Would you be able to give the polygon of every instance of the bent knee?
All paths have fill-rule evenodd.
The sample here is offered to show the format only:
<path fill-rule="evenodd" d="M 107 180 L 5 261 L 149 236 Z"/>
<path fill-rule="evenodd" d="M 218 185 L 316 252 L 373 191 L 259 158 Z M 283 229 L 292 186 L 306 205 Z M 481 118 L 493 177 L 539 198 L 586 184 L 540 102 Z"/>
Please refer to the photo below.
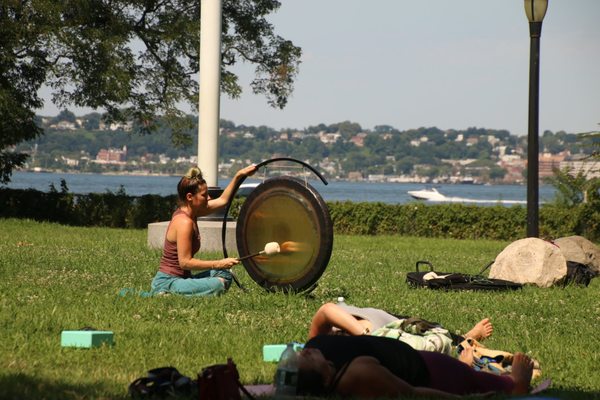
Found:
<path fill-rule="evenodd" d="M 336 304 L 329 302 L 324 304 L 319 308 L 318 312 L 320 311 L 325 312 L 329 312 L 333 311 L 334 312 L 338 310 L 339 310 L 339 306 L 336 305 Z"/>

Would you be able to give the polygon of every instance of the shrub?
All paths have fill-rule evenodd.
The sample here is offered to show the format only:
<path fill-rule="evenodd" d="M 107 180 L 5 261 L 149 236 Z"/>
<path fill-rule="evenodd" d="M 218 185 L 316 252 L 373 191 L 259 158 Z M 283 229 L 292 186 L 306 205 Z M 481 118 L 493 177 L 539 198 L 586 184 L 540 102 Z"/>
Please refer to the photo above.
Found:
<path fill-rule="evenodd" d="M 328 202 L 335 233 L 354 235 L 404 235 L 426 237 L 469 239 L 515 240 L 526 236 L 526 208 L 521 206 L 506 207 L 499 205 L 488 207 L 458 204 L 441 205 L 426 205 L 422 203 L 414 203 L 395 205 L 380 203 L 355 203 L 347 202 Z M 53 190 L 47 193 L 30 189 L 24 190 L 0 188 L 0 218 L 26 218 L 72 225 L 130 228 L 146 228 L 148 223 L 169 220 L 176 203 L 176 196 L 147 195 L 139 197 L 129 196 L 122 190 L 112 193 L 71 194 L 61 184 L 61 191 Z M 540 210 L 540 236 L 546 238 L 554 238 L 577 234 L 594 241 L 600 241 L 600 210 L 595 203 L 584 203 L 567 208 L 554 205 L 543 205 Z M 235 199 L 229 211 L 229 216 L 234 218 L 238 216 L 243 199 Z"/>

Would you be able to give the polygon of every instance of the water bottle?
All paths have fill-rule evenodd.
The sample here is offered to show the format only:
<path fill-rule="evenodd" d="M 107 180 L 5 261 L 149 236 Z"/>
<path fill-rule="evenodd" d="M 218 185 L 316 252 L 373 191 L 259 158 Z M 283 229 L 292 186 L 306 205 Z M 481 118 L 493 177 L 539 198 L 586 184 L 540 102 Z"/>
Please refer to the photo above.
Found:
<path fill-rule="evenodd" d="M 276 389 L 275 394 L 277 398 L 288 397 L 296 396 L 298 373 L 298 357 L 294 348 L 294 343 L 289 343 L 281 356 L 277 368 L 275 376 L 275 385 Z"/>

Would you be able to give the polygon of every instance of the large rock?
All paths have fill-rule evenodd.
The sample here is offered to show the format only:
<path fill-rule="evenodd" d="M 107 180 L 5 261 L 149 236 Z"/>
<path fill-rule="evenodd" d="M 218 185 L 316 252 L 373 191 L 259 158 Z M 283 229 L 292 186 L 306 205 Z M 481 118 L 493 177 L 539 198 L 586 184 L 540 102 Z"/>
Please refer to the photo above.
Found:
<path fill-rule="evenodd" d="M 534 284 L 541 287 L 549 287 L 562 280 L 566 275 L 567 271 L 566 260 L 558 246 L 543 240 L 536 238 L 526 238 L 514 242 L 507 246 L 496 258 L 490 270 L 489 276 L 490 278 L 507 280 L 523 284 Z"/>
<path fill-rule="evenodd" d="M 597 273 L 600 273 L 600 248 L 590 241 L 580 236 L 569 236 L 557 239 L 553 242 L 559 247 L 567 261 L 574 261 L 588 266 Z"/>

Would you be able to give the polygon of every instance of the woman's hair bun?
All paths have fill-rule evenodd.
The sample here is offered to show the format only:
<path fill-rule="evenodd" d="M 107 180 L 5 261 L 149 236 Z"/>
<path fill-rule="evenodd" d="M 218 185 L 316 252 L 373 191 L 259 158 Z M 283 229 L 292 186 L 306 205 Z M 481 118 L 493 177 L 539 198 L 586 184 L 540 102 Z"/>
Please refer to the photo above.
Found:
<path fill-rule="evenodd" d="M 199 167 L 193 167 L 189 169 L 186 174 L 185 177 L 189 179 L 203 179 L 202 172 Z"/>

